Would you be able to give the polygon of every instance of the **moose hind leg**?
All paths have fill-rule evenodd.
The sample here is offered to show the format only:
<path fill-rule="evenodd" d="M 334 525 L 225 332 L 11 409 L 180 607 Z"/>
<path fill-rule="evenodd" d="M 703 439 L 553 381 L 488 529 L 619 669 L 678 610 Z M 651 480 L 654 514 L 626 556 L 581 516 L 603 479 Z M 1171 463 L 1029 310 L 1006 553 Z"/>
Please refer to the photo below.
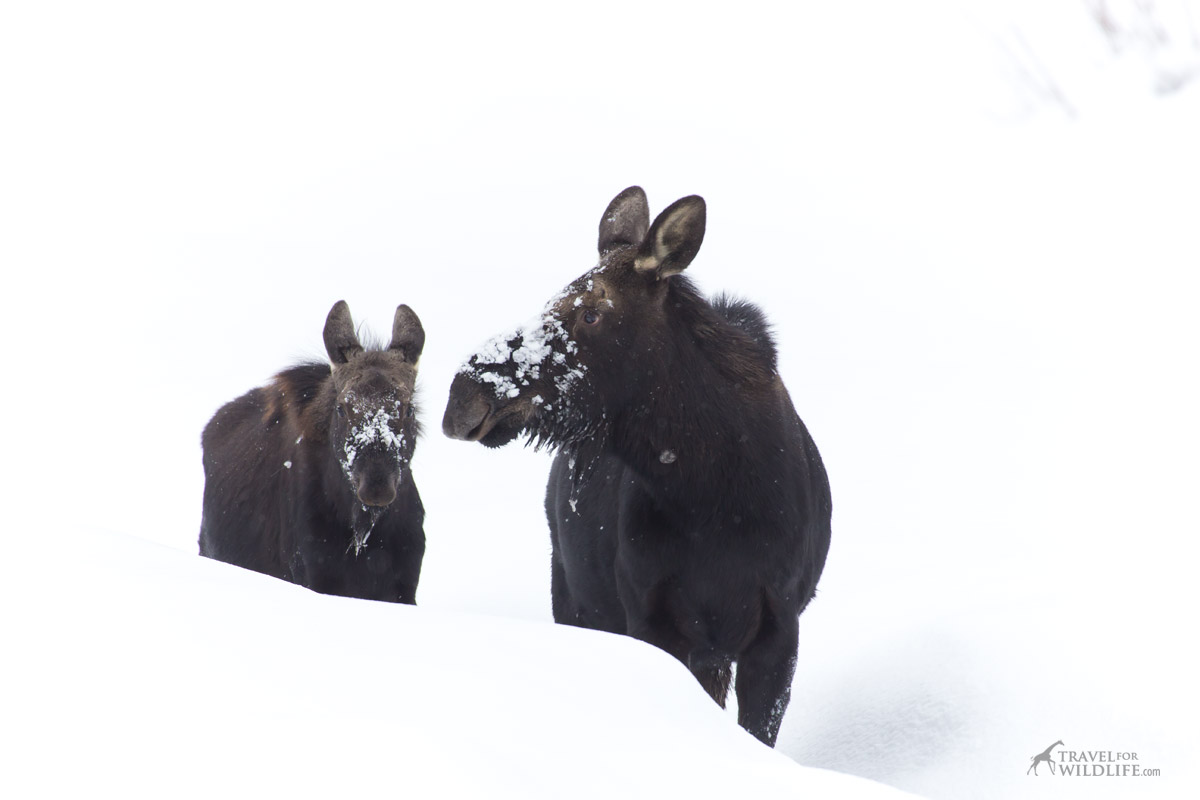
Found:
<path fill-rule="evenodd" d="M 766 619 L 757 637 L 738 659 L 736 690 L 738 702 L 738 722 L 746 730 L 769 746 L 774 747 L 783 717 L 790 699 L 790 691 L 796 664 L 798 644 L 798 621 L 796 617 L 773 614 Z"/>

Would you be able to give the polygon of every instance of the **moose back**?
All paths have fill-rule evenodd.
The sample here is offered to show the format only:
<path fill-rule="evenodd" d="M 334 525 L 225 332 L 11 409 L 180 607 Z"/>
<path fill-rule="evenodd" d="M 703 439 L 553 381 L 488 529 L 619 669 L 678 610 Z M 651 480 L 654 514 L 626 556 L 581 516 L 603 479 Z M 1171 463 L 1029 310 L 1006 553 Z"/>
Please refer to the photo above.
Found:
<path fill-rule="evenodd" d="M 705 299 L 682 273 L 698 252 L 705 231 L 706 205 L 698 196 L 682 198 L 651 222 L 644 192 L 631 186 L 610 202 L 599 225 L 599 263 L 552 298 L 536 322 L 493 339 L 470 358 L 453 380 L 442 427 L 448 436 L 498 447 L 522 434 L 556 449 L 545 500 L 552 545 L 552 607 L 557 622 L 631 635 L 658 646 L 682 661 L 717 702 L 724 705 L 736 661 L 739 723 L 762 741 L 774 745 L 788 700 L 798 652 L 798 617 L 815 593 L 830 543 L 831 498 L 823 463 L 776 370 L 776 348 L 761 310 L 745 302 Z"/>
<path fill-rule="evenodd" d="M 395 312 L 391 342 L 386 348 L 365 348 L 357 337 L 347 304 L 341 300 L 329 311 L 323 339 L 331 364 L 305 363 L 280 372 L 269 385 L 252 390 L 222 407 L 203 430 L 202 443 L 205 480 L 199 548 L 202 555 L 287 580 L 323 593 L 413 604 L 425 548 L 423 506 L 409 466 L 419 432 L 413 400 L 417 367 L 426 334 L 412 309 L 402 304 Z"/>

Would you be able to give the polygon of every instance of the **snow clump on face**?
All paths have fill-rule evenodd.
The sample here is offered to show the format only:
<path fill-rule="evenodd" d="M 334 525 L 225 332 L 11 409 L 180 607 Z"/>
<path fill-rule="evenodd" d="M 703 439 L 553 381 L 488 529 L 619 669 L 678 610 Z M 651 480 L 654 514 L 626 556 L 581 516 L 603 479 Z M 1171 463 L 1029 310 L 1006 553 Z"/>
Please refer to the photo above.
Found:
<path fill-rule="evenodd" d="M 542 314 L 514 330 L 503 333 L 490 339 L 471 356 L 459 371 L 481 383 L 491 384 L 498 398 L 515 398 L 520 395 L 520 390 L 541 377 L 543 367 L 550 365 L 566 366 L 568 354 L 576 354 L 578 347 L 554 312 L 555 307 L 569 291 L 569 287 L 550 300 Z M 554 378 L 556 386 L 561 392 L 582 375 L 584 367 L 579 365 Z M 505 368 L 502 373 L 495 368 Z"/>
<path fill-rule="evenodd" d="M 386 402 L 364 416 L 362 420 L 351 427 L 350 434 L 344 444 L 341 462 L 345 473 L 349 478 L 355 461 L 361 449 L 378 443 L 394 456 L 399 466 L 404 466 L 403 449 L 405 442 L 404 432 L 396 433 L 392 426 L 392 421 L 401 419 L 400 403 L 394 400 Z M 346 399 L 350 404 L 354 404 L 356 398 L 352 395 Z M 395 414 L 388 408 L 394 406 Z"/>

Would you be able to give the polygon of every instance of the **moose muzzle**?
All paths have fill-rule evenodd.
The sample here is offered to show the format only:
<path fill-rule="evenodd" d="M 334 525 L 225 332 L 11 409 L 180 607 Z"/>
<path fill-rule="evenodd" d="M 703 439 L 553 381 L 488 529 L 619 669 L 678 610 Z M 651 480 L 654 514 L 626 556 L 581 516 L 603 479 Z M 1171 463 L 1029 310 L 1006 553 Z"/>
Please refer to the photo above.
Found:
<path fill-rule="evenodd" d="M 369 470 L 358 476 L 355 482 L 356 496 L 366 506 L 383 508 L 390 505 L 397 498 L 397 490 L 401 475 L 397 471 Z"/>
<path fill-rule="evenodd" d="M 489 419 L 493 413 L 492 405 L 479 391 L 479 385 L 468 377 L 460 374 L 454 377 L 442 425 L 444 434 L 449 438 L 468 441 L 479 441 L 490 429 Z"/>

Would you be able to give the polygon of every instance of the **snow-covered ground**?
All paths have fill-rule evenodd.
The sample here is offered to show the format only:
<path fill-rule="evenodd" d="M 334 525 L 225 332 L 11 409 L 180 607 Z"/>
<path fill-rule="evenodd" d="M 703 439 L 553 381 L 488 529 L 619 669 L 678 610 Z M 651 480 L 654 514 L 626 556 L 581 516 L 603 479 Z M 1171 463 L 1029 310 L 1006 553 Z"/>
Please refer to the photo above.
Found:
<path fill-rule="evenodd" d="M 613 2 L 582 15 L 557 5 L 336 6 L 31 5 L 0 11 L 0 244 L 9 364 L 3 397 L 7 578 L 1 585 L 6 660 L 17 676 L 3 681 L 0 795 L 27 796 L 101 789 L 147 795 L 182 789 L 419 791 L 417 796 L 730 795 L 732 783 L 777 795 L 888 797 L 888 789 L 792 764 L 857 775 L 929 797 L 1180 797 L 1196 795 L 1195 589 L 1200 391 L 1196 275 L 1200 262 L 1200 85 L 1163 94 L 1160 77 L 1192 68 L 1186 12 L 1158 55 L 1113 50 L 1078 3 L 919 2 L 705 8 Z M 783 378 L 825 457 L 834 490 L 834 544 L 819 596 L 801 620 L 801 660 L 776 754 L 757 746 L 668 659 L 632 641 L 549 626 L 548 540 L 540 509 L 548 456 L 513 446 L 496 452 L 442 438 L 437 428 L 456 366 L 486 338 L 533 315 L 545 299 L 594 263 L 595 226 L 608 199 L 633 182 L 646 187 L 654 213 L 685 193 L 707 198 L 709 232 L 690 273 L 708 291 L 729 290 L 759 302 L 777 326 Z M 426 429 L 413 467 L 428 510 L 428 548 L 416 610 L 323 597 L 193 557 L 200 505 L 199 429 L 218 406 L 295 360 L 320 355 L 324 313 L 340 297 L 366 326 L 384 334 L 397 303 L 412 305 L 428 331 L 420 378 Z M 1025 775 L 1031 757 L 1061 738 L 1064 750 L 1134 752 L 1155 778 Z"/>
<path fill-rule="evenodd" d="M 3 597 L 37 612 L 14 615 L 18 659 L 9 660 L 6 729 L 5 797 L 284 797 L 375 796 L 492 798 L 732 796 L 742 791 L 773 798 L 804 791 L 827 796 L 885 800 L 908 795 L 863 779 L 800 766 L 762 746 L 730 722 L 675 659 L 624 637 L 564 629 L 542 623 L 332 598 L 123 535 L 66 529 L 36 551 L 70 587 L 20 577 Z"/>

